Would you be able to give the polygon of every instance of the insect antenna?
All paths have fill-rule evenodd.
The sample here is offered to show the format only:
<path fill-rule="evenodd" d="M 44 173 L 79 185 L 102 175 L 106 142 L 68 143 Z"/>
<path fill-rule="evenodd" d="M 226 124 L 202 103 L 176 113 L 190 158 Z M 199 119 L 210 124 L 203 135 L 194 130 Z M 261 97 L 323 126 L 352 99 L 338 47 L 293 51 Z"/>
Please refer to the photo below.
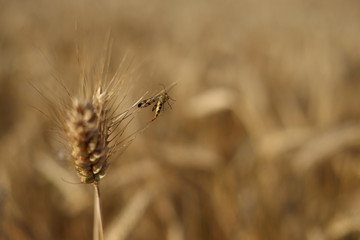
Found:
<path fill-rule="evenodd" d="M 170 103 L 168 102 L 170 101 L 166 101 L 170 108 L 172 111 L 172 107 Z M 168 98 L 174 101 L 177 101 L 175 100 L 174 100 L 170 98 Z"/>

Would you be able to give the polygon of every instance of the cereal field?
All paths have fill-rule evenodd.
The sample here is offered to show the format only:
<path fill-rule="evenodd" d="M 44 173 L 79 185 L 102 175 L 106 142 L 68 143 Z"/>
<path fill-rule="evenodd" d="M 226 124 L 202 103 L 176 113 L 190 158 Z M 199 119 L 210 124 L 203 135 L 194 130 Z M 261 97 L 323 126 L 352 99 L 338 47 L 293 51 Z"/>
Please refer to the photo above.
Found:
<path fill-rule="evenodd" d="M 79 81 L 86 71 L 89 83 L 103 59 L 108 59 L 109 75 L 115 74 L 121 62 L 121 69 L 117 72 L 124 83 L 115 92 L 120 111 L 176 82 L 168 94 L 173 100 L 165 101 L 156 118 L 151 106 L 137 109 L 121 137 L 137 132 L 131 144 L 110 159 L 106 175 L 101 181 L 101 202 L 105 239 L 152 240 L 231 240 L 345 240 L 360 239 L 360 2 L 352 0 L 265 0 L 253 1 L 249 0 L 135 1 L 118 0 L 10 1 L 0 0 L 0 153 L 0 240 L 93 239 L 93 190 L 90 184 L 80 184 L 63 135 L 55 128 L 51 110 L 62 105 L 68 90 L 75 96 L 84 85 Z M 151 104 L 161 104 L 158 97 Z"/>

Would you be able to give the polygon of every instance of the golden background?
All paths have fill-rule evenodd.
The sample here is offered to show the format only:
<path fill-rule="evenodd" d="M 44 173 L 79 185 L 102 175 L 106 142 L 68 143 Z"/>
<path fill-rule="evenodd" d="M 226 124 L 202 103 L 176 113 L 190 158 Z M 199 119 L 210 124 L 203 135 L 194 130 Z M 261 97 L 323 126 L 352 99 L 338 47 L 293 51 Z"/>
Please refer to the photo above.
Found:
<path fill-rule="evenodd" d="M 60 87 L 44 87 L 55 78 L 75 81 L 79 75 L 77 45 L 86 50 L 83 59 L 102 50 L 108 32 L 113 40 L 111 70 L 127 55 L 132 61 L 134 81 L 127 81 L 129 92 L 118 93 L 135 99 L 147 91 L 154 92 L 162 89 L 161 84 L 178 83 L 169 94 L 177 102 L 171 102 L 173 111 L 168 106 L 143 134 L 139 135 L 123 154 L 112 160 L 107 176 L 101 181 L 103 215 L 106 239 L 147 239 L 190 240 L 233 239 L 256 240 L 306 239 L 311 240 L 336 239 L 349 240 L 360 238 L 360 2 L 352 0 L 296 0 L 152 1 L 90 0 L 38 1 L 0 0 L 0 153 L 0 239 L 92 239 L 92 190 L 90 186 L 70 183 L 78 181 L 75 171 L 53 142 L 55 132 L 51 132 L 51 122 L 32 107 L 43 106 L 44 100 L 29 83 L 33 83 L 49 95 L 58 91 Z M 153 117 L 150 108 L 135 117 L 130 130 L 135 130 Z"/>

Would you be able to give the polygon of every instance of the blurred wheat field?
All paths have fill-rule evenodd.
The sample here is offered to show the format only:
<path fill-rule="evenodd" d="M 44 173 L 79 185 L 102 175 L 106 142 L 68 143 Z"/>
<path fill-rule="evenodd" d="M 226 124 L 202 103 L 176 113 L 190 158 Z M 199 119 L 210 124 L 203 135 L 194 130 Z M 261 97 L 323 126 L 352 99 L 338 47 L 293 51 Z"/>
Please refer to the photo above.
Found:
<path fill-rule="evenodd" d="M 82 61 L 96 60 L 103 47 L 104 38 L 109 32 L 113 40 L 110 70 L 114 72 L 124 56 L 129 56 L 131 74 L 119 98 L 126 95 L 130 102 L 148 91 L 152 93 L 174 82 L 178 84 L 169 93 L 176 101 L 169 107 L 118 157 L 112 160 L 107 175 L 101 182 L 103 215 L 106 239 L 144 239 L 191 240 L 212 239 L 279 240 L 283 239 L 334 240 L 360 239 L 360 13 L 360 3 L 356 1 L 265 0 L 185 1 L 83 1 L 0 1 L 0 150 L 0 239 L 92 239 L 92 194 L 90 186 L 70 183 L 76 181 L 76 173 L 66 157 L 49 120 L 33 108 L 44 105 L 44 99 L 27 83 L 32 82 L 50 95 L 61 96 L 61 87 L 52 84 L 57 77 L 70 85 L 78 80 L 80 72 L 76 44 L 82 49 L 80 56 Z M 150 110 L 137 115 L 128 130 L 136 130 L 153 117 Z"/>

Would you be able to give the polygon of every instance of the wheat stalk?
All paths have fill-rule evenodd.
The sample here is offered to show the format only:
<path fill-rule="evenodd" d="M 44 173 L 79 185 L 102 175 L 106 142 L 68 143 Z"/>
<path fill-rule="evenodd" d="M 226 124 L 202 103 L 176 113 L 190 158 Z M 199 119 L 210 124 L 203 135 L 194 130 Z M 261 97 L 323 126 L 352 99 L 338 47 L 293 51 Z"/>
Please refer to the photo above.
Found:
<path fill-rule="evenodd" d="M 53 119 L 57 127 L 66 136 L 59 135 L 59 137 L 64 137 L 65 145 L 69 147 L 73 164 L 81 183 L 94 185 L 94 215 L 93 238 L 100 240 L 104 239 L 100 199 L 100 181 L 105 175 L 109 166 L 109 160 L 114 154 L 120 150 L 124 150 L 135 138 L 139 134 L 143 131 L 150 125 L 152 121 L 147 122 L 142 128 L 124 137 L 125 130 L 132 120 L 135 113 L 142 109 L 137 106 L 143 99 L 147 92 L 137 101 L 120 113 L 119 107 L 125 103 L 126 92 L 123 87 L 124 80 L 129 77 L 127 70 L 129 70 L 129 66 L 123 66 L 124 62 L 123 60 L 113 76 L 109 76 L 109 67 L 111 42 L 107 42 L 108 46 L 105 50 L 106 54 L 99 61 L 98 67 L 84 68 L 87 67 L 79 62 L 81 66 L 80 86 L 78 94 L 74 94 L 60 79 L 55 79 L 59 87 L 66 93 L 66 97 L 63 95 L 56 97 L 55 94 L 50 95 L 48 91 L 42 91 L 33 86 L 44 98 L 48 104 L 51 119 Z M 149 98 L 154 99 L 163 93 L 161 92 Z M 118 99 L 120 95 L 124 96 L 119 102 Z"/>
<path fill-rule="evenodd" d="M 106 58 L 100 65 L 99 71 L 90 71 L 82 76 L 82 88 L 79 94 L 75 97 L 66 90 L 71 100 L 68 104 L 63 104 L 55 110 L 58 124 L 64 131 L 67 137 L 67 142 L 71 149 L 71 157 L 77 173 L 82 184 L 92 184 L 94 187 L 94 220 L 93 237 L 100 240 L 104 239 L 101 212 L 99 182 L 105 175 L 109 165 L 109 160 L 112 155 L 120 149 L 124 149 L 135 138 L 137 134 L 143 131 L 148 125 L 126 137 L 122 136 L 126 128 L 132 119 L 132 115 L 139 110 L 136 105 L 141 99 L 124 111 L 118 114 L 119 105 L 123 103 L 124 98 L 120 103 L 116 103 L 119 93 L 125 93 L 120 91 L 124 75 L 121 75 L 119 69 L 112 77 L 108 78 L 108 65 L 109 58 Z"/>

